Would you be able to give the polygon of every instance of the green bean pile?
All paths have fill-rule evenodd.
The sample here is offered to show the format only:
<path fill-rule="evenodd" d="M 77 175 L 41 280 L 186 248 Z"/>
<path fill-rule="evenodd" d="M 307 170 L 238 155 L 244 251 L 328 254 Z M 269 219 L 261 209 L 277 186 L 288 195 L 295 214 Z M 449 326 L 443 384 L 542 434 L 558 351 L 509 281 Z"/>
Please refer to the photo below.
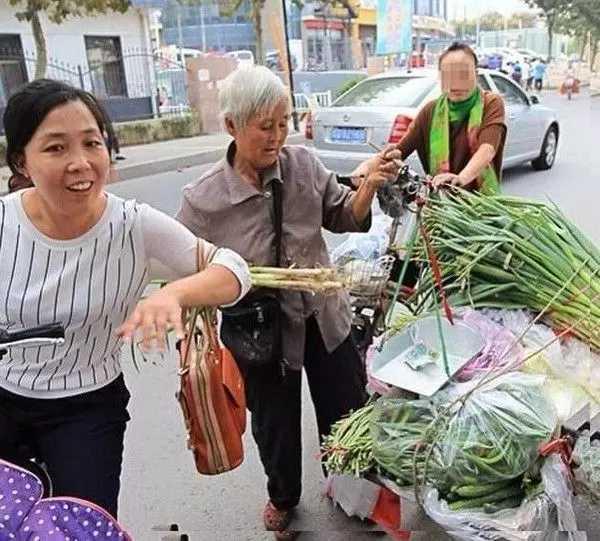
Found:
<path fill-rule="evenodd" d="M 380 398 L 377 402 L 372 427 L 373 449 L 374 457 L 383 474 L 390 478 L 400 486 L 412 486 L 415 481 L 415 464 L 418 473 L 422 472 L 425 462 L 425 451 L 424 447 L 428 431 L 437 415 L 437 411 L 432 403 L 425 401 L 412 401 L 397 399 Z M 422 445 L 424 450 L 418 451 Z M 430 466 L 432 469 L 435 458 Z"/>
<path fill-rule="evenodd" d="M 367 405 L 334 424 L 330 434 L 324 438 L 322 448 L 325 468 L 329 474 L 349 474 L 357 477 L 372 470 L 376 464 L 373 456 L 372 441 L 370 434 L 370 428 L 374 405 Z"/>

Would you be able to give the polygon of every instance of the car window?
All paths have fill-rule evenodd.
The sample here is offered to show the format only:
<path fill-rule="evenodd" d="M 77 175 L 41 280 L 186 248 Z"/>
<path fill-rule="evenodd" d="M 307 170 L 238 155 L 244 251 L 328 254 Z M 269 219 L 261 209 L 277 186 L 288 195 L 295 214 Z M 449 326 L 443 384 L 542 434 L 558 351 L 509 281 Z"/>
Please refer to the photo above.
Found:
<path fill-rule="evenodd" d="M 386 78 L 366 80 L 358 85 L 334 103 L 333 107 L 362 106 L 374 106 L 416 107 L 426 98 L 437 83 L 436 78 L 422 77 L 392 77 Z"/>
<path fill-rule="evenodd" d="M 523 105 L 528 105 L 528 101 L 524 93 L 512 82 L 502 77 L 495 75 L 491 75 L 492 78 L 498 90 L 505 100 L 509 103 Z"/>
<path fill-rule="evenodd" d="M 478 83 L 479 87 L 485 91 L 490 91 L 491 89 L 486 77 L 484 75 L 480 74 L 478 76 Z"/>

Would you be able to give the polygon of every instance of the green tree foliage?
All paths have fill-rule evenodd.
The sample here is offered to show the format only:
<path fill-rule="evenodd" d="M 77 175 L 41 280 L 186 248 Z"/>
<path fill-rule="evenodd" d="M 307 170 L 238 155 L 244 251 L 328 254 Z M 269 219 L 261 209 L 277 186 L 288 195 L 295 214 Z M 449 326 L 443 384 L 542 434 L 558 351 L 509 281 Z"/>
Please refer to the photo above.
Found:
<path fill-rule="evenodd" d="M 538 17 L 535 13 L 527 12 L 522 12 L 518 13 L 515 13 L 509 18 L 508 23 L 508 28 L 530 28 L 535 27 Z"/>
<path fill-rule="evenodd" d="M 563 15 L 571 9 L 572 1 L 570 0 L 527 0 L 529 6 L 540 9 L 546 21 L 549 36 L 548 51 L 548 62 L 551 59 L 554 36 L 560 23 L 560 20 Z"/>

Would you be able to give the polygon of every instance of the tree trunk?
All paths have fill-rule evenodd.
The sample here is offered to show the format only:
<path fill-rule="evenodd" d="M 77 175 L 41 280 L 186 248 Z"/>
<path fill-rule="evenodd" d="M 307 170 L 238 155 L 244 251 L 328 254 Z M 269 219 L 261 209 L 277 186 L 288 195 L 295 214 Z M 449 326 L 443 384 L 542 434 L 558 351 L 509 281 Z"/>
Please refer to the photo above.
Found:
<path fill-rule="evenodd" d="M 553 22 L 548 21 L 548 38 L 549 36 L 548 48 L 547 63 L 551 63 L 550 62 L 552 58 L 553 45 L 554 33 L 554 22 L 552 21 Z"/>
<path fill-rule="evenodd" d="M 600 45 L 600 41 L 595 37 L 594 36 L 593 41 L 591 55 L 591 63 L 590 63 L 592 71 L 596 72 L 595 67 L 596 61 L 599 50 Z"/>
<path fill-rule="evenodd" d="M 35 79 L 40 79 L 46 77 L 47 63 L 47 49 L 45 37 L 39 16 L 39 11 L 33 8 L 30 12 L 32 29 L 36 48 L 36 56 Z"/>
<path fill-rule="evenodd" d="M 252 7 L 254 28 L 256 36 L 256 53 L 257 51 L 256 60 L 257 64 L 261 65 L 265 65 L 265 56 L 263 40 L 262 15 L 262 7 L 263 3 L 262 0 L 252 0 Z"/>
<path fill-rule="evenodd" d="M 580 37 L 581 41 L 580 57 L 582 61 L 584 60 L 588 42 L 588 33 L 586 33 Z"/>

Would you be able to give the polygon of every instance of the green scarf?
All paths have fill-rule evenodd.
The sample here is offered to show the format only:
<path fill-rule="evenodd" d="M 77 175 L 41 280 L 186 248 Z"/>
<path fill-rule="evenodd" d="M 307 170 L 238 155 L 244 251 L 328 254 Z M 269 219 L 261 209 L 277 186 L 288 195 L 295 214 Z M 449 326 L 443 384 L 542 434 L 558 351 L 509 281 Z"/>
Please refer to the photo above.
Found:
<path fill-rule="evenodd" d="M 441 95 L 435 103 L 430 132 L 430 149 L 429 154 L 430 174 L 434 176 L 441 173 L 446 173 L 450 171 L 450 123 L 463 121 L 468 118 L 468 125 L 467 130 L 470 149 L 473 155 L 477 149 L 477 137 L 481 126 L 483 115 L 483 98 L 481 90 L 477 87 L 469 98 L 461 102 L 450 102 L 446 94 Z M 500 184 L 494 168 L 490 163 L 482 172 L 479 179 L 480 191 L 485 194 L 492 195 L 500 193 Z"/>

